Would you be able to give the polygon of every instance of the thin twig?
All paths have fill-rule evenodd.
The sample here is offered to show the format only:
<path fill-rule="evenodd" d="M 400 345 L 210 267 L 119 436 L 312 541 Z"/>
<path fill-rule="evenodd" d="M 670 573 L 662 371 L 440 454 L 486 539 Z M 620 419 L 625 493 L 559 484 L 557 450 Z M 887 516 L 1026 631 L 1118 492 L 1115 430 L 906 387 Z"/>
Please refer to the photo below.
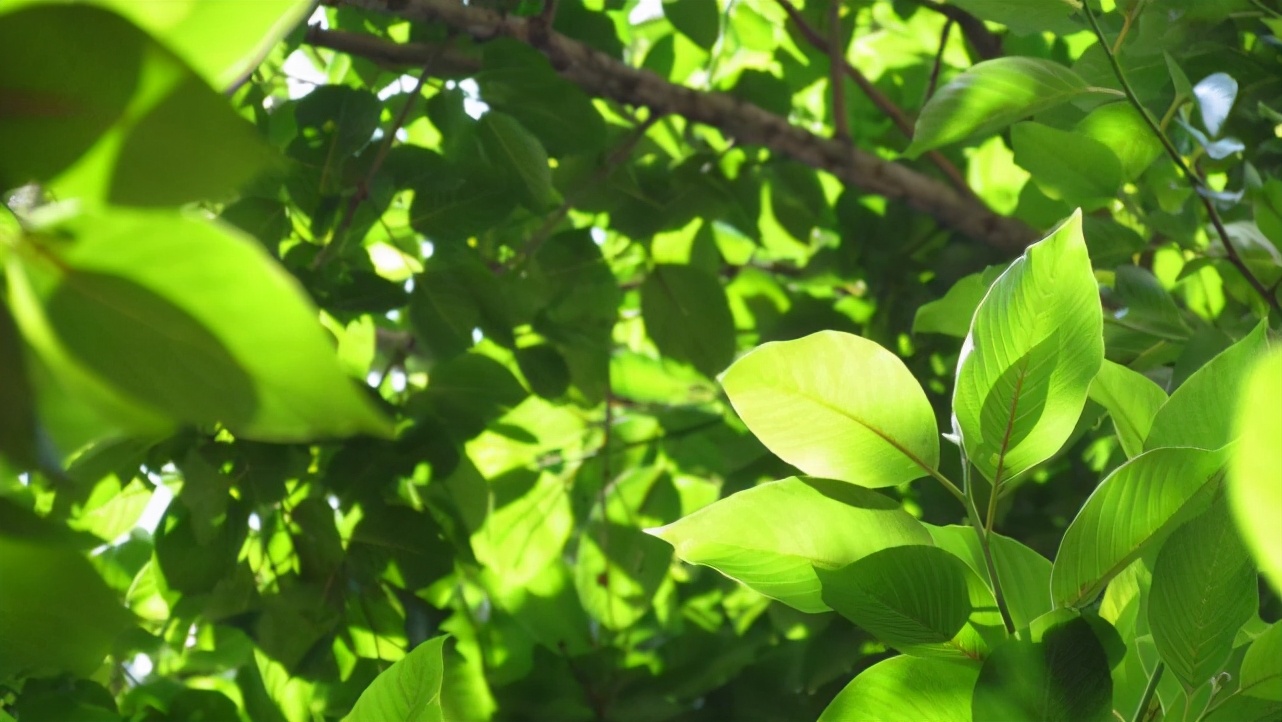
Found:
<path fill-rule="evenodd" d="M 1127 98 L 1140 114 L 1172 160 L 1186 176 L 1200 200 L 1224 248 L 1227 260 L 1238 270 L 1257 293 L 1278 313 L 1282 315 L 1282 305 L 1254 274 L 1241 257 L 1233 243 L 1218 211 L 1209 195 L 1210 189 L 1195 168 L 1189 165 L 1170 139 L 1161 129 L 1146 107 L 1141 103 L 1104 34 L 1089 0 L 1084 0 L 1082 5 L 1088 20 Z"/>
<path fill-rule="evenodd" d="M 1146 719 L 1148 709 L 1164 671 L 1165 667 L 1163 662 L 1159 660 L 1152 673 L 1145 688 L 1135 713 L 1132 718 L 1133 722 L 1142 722 Z"/>
<path fill-rule="evenodd" d="M 829 34 L 828 43 L 828 50 L 830 62 L 829 81 L 831 87 L 832 111 L 834 126 L 834 138 L 847 143 L 851 142 L 851 137 L 844 93 L 843 69 L 847 65 L 841 42 L 840 8 L 842 0 L 829 0 L 828 13 Z"/>
<path fill-rule="evenodd" d="M 933 62 L 923 103 L 931 98 L 934 94 L 937 87 L 939 77 L 942 66 L 943 57 L 952 28 L 955 23 L 953 19 L 949 18 L 946 21 L 941 32 L 939 47 Z"/>
<path fill-rule="evenodd" d="M 987 29 L 983 21 L 958 7 L 933 0 L 915 0 L 918 4 L 944 16 L 958 25 L 978 56 L 984 61 L 1003 56 L 1002 41 L 1000 37 Z"/>
<path fill-rule="evenodd" d="M 431 72 L 434 58 L 430 58 L 423 66 L 416 80 L 414 88 L 387 131 L 368 170 L 348 200 L 343 217 L 332 235 L 330 240 L 315 257 L 310 267 L 314 270 L 319 268 L 329 261 L 342 250 L 346 243 L 349 230 L 359 207 L 369 196 L 369 189 L 396 139 L 396 134 L 404 125 L 415 100 L 420 97 L 424 85 Z"/>
<path fill-rule="evenodd" d="M 912 138 L 914 130 L 914 121 L 884 94 L 860 71 L 849 63 L 842 55 L 832 53 L 832 44 L 808 23 L 791 0 L 776 0 L 809 44 L 830 57 L 882 113 L 886 115 L 905 138 Z M 928 151 L 926 156 L 948 179 L 952 185 L 968 197 L 974 198 L 974 194 L 962 174 L 947 158 L 937 151 Z"/>

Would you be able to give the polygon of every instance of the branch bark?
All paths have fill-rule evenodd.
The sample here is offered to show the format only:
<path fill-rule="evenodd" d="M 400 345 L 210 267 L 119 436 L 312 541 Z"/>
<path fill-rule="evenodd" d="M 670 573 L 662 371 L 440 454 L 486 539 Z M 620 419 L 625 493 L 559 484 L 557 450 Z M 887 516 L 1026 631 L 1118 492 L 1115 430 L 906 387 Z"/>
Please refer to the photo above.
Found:
<path fill-rule="evenodd" d="M 760 145 L 811 167 L 829 172 L 849 186 L 904 203 L 935 218 L 944 226 L 1008 252 L 1019 251 L 1036 238 L 1034 232 L 1022 222 L 996 214 L 974 198 L 967 198 L 940 181 L 841 142 L 820 137 L 750 103 L 723 93 L 697 90 L 674 84 L 651 72 L 639 69 L 557 32 L 533 29 L 529 21 L 462 4 L 455 0 L 331 0 L 340 4 L 396 15 L 412 21 L 443 24 L 480 42 L 505 36 L 529 44 L 546 56 L 555 70 L 589 94 L 625 104 L 648 107 L 653 113 L 680 115 L 690 121 L 713 126 L 742 144 Z M 329 48 L 359 52 L 354 48 L 342 48 L 338 37 L 312 31 L 312 39 L 330 39 Z M 405 49 L 382 53 L 382 57 L 404 57 Z M 424 54 L 435 52 L 430 46 L 423 47 Z"/>

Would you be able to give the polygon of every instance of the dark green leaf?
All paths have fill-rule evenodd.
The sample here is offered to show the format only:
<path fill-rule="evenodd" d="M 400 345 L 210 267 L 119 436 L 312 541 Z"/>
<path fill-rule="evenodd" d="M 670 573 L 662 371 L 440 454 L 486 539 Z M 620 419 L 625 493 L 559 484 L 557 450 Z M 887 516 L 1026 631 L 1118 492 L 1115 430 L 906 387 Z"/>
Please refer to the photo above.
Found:
<path fill-rule="evenodd" d="M 733 358 L 735 347 L 733 320 L 724 291 L 716 277 L 690 266 L 659 263 L 647 276 L 641 288 L 641 306 L 647 332 L 661 353 L 674 359 L 687 362 L 708 376 L 714 376 L 726 367 Z"/>

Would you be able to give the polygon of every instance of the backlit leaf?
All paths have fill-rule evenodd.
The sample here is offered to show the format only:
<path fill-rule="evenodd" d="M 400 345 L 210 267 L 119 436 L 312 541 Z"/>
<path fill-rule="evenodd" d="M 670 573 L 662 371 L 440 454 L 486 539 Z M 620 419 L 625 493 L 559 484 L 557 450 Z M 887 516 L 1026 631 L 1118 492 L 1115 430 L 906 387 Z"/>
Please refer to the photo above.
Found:
<path fill-rule="evenodd" d="M 847 722 L 853 720 L 872 722 L 899 722 L 905 719 L 933 720 L 937 722 L 971 722 L 971 694 L 979 673 L 979 665 L 947 659 L 910 657 L 901 655 L 884 660 L 863 671 L 838 694 L 820 716 L 819 722 Z"/>
<path fill-rule="evenodd" d="M 1275 590 L 1282 591 L 1282 536 L 1278 532 L 1278 520 L 1282 518 L 1282 432 L 1282 416 L 1277 412 L 1282 406 L 1282 351 L 1275 351 L 1263 360 L 1256 363 L 1239 395 L 1232 428 L 1241 438 L 1231 458 L 1228 486 L 1231 504 L 1238 526 L 1259 567 Z"/>

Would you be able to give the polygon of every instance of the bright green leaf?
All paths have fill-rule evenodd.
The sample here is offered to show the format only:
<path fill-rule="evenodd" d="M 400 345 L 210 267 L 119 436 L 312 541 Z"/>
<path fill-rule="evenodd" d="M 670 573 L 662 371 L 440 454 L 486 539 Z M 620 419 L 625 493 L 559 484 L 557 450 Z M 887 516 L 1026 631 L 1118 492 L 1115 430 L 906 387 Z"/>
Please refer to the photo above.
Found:
<path fill-rule="evenodd" d="M 688 563 L 708 565 L 760 592 L 805 612 L 821 612 L 830 609 L 821 599 L 821 586 L 814 568 L 837 569 L 884 548 L 910 544 L 931 545 L 930 537 L 923 526 L 900 508 L 897 503 L 881 494 L 837 481 L 791 477 L 733 494 L 676 522 L 649 532 L 673 544 L 677 556 Z"/>
<path fill-rule="evenodd" d="M 1065 131 L 1031 121 L 1016 123 L 1011 129 L 1011 142 L 1013 147 L 1015 162 L 1028 171 L 1043 193 L 1049 198 L 1092 208 L 1100 207 L 1114 200 L 1123 180 L 1121 163 L 1114 152 L 1101 142 L 1081 133 Z"/>
<path fill-rule="evenodd" d="M 939 89 L 926 104 L 918 118 L 912 142 L 904 154 L 909 157 L 955 142 L 995 132 L 1017 121 L 1064 103 L 1089 92 L 1087 83 L 1071 70 L 1049 60 L 1027 57 L 1003 57 L 976 64 Z"/>
<path fill-rule="evenodd" d="M 1123 180 L 1134 180 L 1163 152 L 1162 144 L 1154 135 L 1140 114 L 1130 102 L 1120 101 L 1099 106 L 1077 124 L 1077 132 L 1098 141 L 1110 149 L 1120 161 Z"/>
<path fill-rule="evenodd" d="M 1144 440 L 1149 432 L 1154 416 L 1167 399 L 1165 391 L 1149 378 L 1124 366 L 1105 359 L 1098 374 L 1091 383 L 1089 397 L 1107 409 L 1122 447 L 1128 458 L 1133 458 L 1143 451 Z"/>
<path fill-rule="evenodd" d="M 1275 590 L 1282 592 L 1282 534 L 1278 534 L 1278 520 L 1282 518 L 1282 433 L 1282 414 L 1277 413 L 1282 406 L 1282 351 L 1275 351 L 1261 361 L 1257 362 L 1244 384 L 1238 398 L 1233 427 L 1240 440 L 1232 455 L 1228 486 L 1233 512 L 1244 539 L 1260 568 Z"/>
<path fill-rule="evenodd" d="M 912 329 L 914 333 L 939 333 L 964 338 L 969 332 L 974 313 L 993 282 L 1004 269 L 994 265 L 982 272 L 968 275 L 955 282 L 942 298 L 920 306 L 915 314 Z"/>
<path fill-rule="evenodd" d="M 838 694 L 820 716 L 819 722 L 900 722 L 905 719 L 930 720 L 937 722 L 971 722 L 971 694 L 979 673 L 978 665 L 954 660 L 898 656 L 882 661 L 863 671 Z"/>
<path fill-rule="evenodd" d="M 939 445 L 934 412 L 922 389 L 900 359 L 876 343 L 851 334 L 826 330 L 794 341 L 766 343 L 738 360 L 722 377 L 722 383 L 737 412 L 752 431 L 776 455 L 805 472 L 815 476 L 838 479 L 871 488 L 896 485 L 929 474 L 938 465 Z"/>
<path fill-rule="evenodd" d="M 1145 442 L 1145 449 L 1182 446 L 1217 450 L 1234 440 L 1235 426 L 1233 422 L 1237 400 L 1249 372 L 1267 349 L 1266 322 L 1261 322 L 1251 333 L 1218 355 L 1195 372 L 1171 394 L 1170 398 L 1157 412 Z"/>
<path fill-rule="evenodd" d="M 1163 659 L 1190 692 L 1222 671 L 1231 654 L 1237 630 L 1254 615 L 1258 607 L 1257 574 L 1229 516 L 1222 496 L 1210 509 L 1177 528 L 1163 544 L 1156 558 L 1148 607 L 1148 620 L 1155 644 Z"/>
<path fill-rule="evenodd" d="M 1020 542 L 993 532 L 989 537 L 990 551 L 1010 614 L 1017 630 L 1025 628 L 1036 618 L 1049 612 L 1053 606 L 1049 591 L 1052 564 L 1045 557 Z M 981 579 L 988 579 L 987 565 L 973 527 L 953 525 L 942 527 L 926 525 L 936 545 L 951 552 L 966 562 Z"/>
<path fill-rule="evenodd" d="M 1024 253 L 996 280 L 977 311 L 959 363 L 954 400 L 954 415 L 969 461 L 994 483 L 1012 479 L 1057 452 L 1076 426 L 1090 385 L 1103 361 L 1102 321 L 1097 287 L 1081 231 L 1081 216 L 1079 211 Z"/>
<path fill-rule="evenodd" d="M 1070 18 L 1078 8 L 1072 0 L 953 0 L 954 5 L 984 20 L 1000 23 L 1019 35 L 1038 34 L 1048 32 L 1054 34 L 1070 34 L 1082 28 Z"/>
<path fill-rule="evenodd" d="M 1243 695 L 1276 701 L 1282 701 L 1282 623 L 1274 622 L 1267 630 L 1252 642 L 1241 664 L 1239 689 Z"/>
<path fill-rule="evenodd" d="M 364 720 L 395 720 L 399 722 L 445 722 L 441 698 L 444 673 L 444 643 L 448 637 L 440 636 L 422 643 L 379 675 L 361 695 L 344 720 L 348 722 L 360 722 Z"/>
<path fill-rule="evenodd" d="M 1066 530 L 1054 563 L 1051 579 L 1052 595 L 1058 605 L 1079 606 L 1092 600 L 1113 577 L 1183 520 L 1205 509 L 1221 477 L 1226 453 L 1192 448 L 1164 448 L 1143 453 L 1118 468 L 1101 483 Z"/>

